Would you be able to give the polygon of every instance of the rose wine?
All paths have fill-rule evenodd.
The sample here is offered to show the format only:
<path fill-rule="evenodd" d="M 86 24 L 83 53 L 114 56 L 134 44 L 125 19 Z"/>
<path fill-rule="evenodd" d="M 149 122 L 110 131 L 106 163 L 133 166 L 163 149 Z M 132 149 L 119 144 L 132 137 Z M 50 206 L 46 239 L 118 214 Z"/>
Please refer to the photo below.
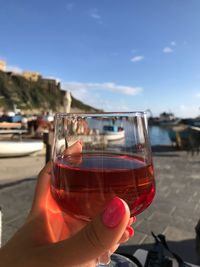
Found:
<path fill-rule="evenodd" d="M 152 164 L 146 164 L 142 158 L 123 155 L 107 154 L 94 154 L 82 154 L 67 156 L 58 156 L 54 162 L 52 183 L 51 190 L 54 198 L 63 211 L 76 217 L 81 219 L 88 220 L 92 218 L 105 208 L 106 204 L 116 195 L 126 201 L 131 211 L 132 216 L 141 212 L 151 204 L 155 194 L 155 187 L 153 169 Z"/>

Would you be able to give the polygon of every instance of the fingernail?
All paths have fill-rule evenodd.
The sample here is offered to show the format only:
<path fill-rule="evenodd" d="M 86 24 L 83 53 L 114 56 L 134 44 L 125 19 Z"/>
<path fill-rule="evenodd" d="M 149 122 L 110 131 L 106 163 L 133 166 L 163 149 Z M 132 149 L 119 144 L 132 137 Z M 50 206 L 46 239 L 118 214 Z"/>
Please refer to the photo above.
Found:
<path fill-rule="evenodd" d="M 137 219 L 134 215 L 133 220 L 133 225 L 137 220 Z"/>
<path fill-rule="evenodd" d="M 126 228 L 129 233 L 129 237 L 132 237 L 134 234 L 134 229 L 132 227 L 128 226 L 126 227 L 128 228 Z"/>
<path fill-rule="evenodd" d="M 108 205 L 104 211 L 102 215 L 102 220 L 104 225 L 110 228 L 113 228 L 117 226 L 121 221 L 125 213 L 125 207 L 123 202 L 120 198 L 116 197 L 112 199 L 112 200 Z"/>

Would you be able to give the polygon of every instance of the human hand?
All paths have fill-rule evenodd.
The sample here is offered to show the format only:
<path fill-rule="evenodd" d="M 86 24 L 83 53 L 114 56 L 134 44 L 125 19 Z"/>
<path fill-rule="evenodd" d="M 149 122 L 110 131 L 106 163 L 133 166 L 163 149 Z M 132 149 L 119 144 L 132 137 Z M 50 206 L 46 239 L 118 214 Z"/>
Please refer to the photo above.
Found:
<path fill-rule="evenodd" d="M 126 203 L 122 200 L 116 197 L 107 205 L 106 209 L 99 214 L 96 218 L 86 225 L 82 222 L 67 215 L 63 216 L 63 214 L 52 197 L 50 190 L 51 168 L 51 163 L 48 163 L 39 174 L 36 188 L 35 195 L 30 213 L 25 223 L 17 232 L 13 237 L 0 251 L 0 261 L 3 267 L 54 267 L 77 266 L 95 266 L 97 258 L 105 254 L 109 251 L 114 252 L 120 243 L 127 241 L 128 238 L 133 235 L 133 230 L 130 226 L 134 219 L 130 217 L 130 212 Z M 80 228 L 77 234 L 77 227 Z"/>

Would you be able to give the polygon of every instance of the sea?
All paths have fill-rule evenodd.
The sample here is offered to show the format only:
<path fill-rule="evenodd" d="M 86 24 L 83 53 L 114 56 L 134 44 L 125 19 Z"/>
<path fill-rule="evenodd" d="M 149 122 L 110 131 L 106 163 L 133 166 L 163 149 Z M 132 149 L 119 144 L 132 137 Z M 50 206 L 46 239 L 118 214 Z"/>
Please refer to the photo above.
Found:
<path fill-rule="evenodd" d="M 152 146 L 159 145 L 171 145 L 171 141 L 168 134 L 168 129 L 167 127 L 153 126 L 149 126 L 149 132 L 151 144 Z M 89 124 L 91 128 L 95 128 L 100 129 L 101 132 L 102 130 L 103 125 L 108 125 L 108 122 L 106 121 L 101 121 L 95 120 L 93 119 L 92 121 L 91 119 Z M 129 138 L 128 139 L 130 138 L 130 133 L 129 131 L 130 127 L 128 127 L 128 122 L 127 122 L 122 126 L 125 127 L 128 133 Z M 115 125 L 121 126 L 120 121 L 119 121 L 115 123 L 117 124 Z"/>
<path fill-rule="evenodd" d="M 171 143 L 168 133 L 168 129 L 163 127 L 155 126 L 149 126 L 150 139 L 151 143 L 152 146 L 159 145 L 171 145 Z"/>

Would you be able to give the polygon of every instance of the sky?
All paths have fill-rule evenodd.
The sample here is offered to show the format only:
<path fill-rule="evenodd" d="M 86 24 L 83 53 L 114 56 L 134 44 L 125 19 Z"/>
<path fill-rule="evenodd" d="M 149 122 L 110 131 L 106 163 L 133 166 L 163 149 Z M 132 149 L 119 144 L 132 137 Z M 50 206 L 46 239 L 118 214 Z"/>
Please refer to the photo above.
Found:
<path fill-rule="evenodd" d="M 71 92 L 73 96 L 89 105 L 108 111 L 120 111 L 151 110 L 153 116 L 157 116 L 162 112 L 172 112 L 179 117 L 197 117 L 200 113 L 200 0 L 194 0 L 68 0 L 51 1 L 43 0 L 28 1 L 24 0 L 0 0 L 0 58 L 7 61 L 7 70 L 12 70 L 20 72 L 26 70 L 39 72 L 45 77 L 52 77 L 61 81 L 62 88 Z"/>

